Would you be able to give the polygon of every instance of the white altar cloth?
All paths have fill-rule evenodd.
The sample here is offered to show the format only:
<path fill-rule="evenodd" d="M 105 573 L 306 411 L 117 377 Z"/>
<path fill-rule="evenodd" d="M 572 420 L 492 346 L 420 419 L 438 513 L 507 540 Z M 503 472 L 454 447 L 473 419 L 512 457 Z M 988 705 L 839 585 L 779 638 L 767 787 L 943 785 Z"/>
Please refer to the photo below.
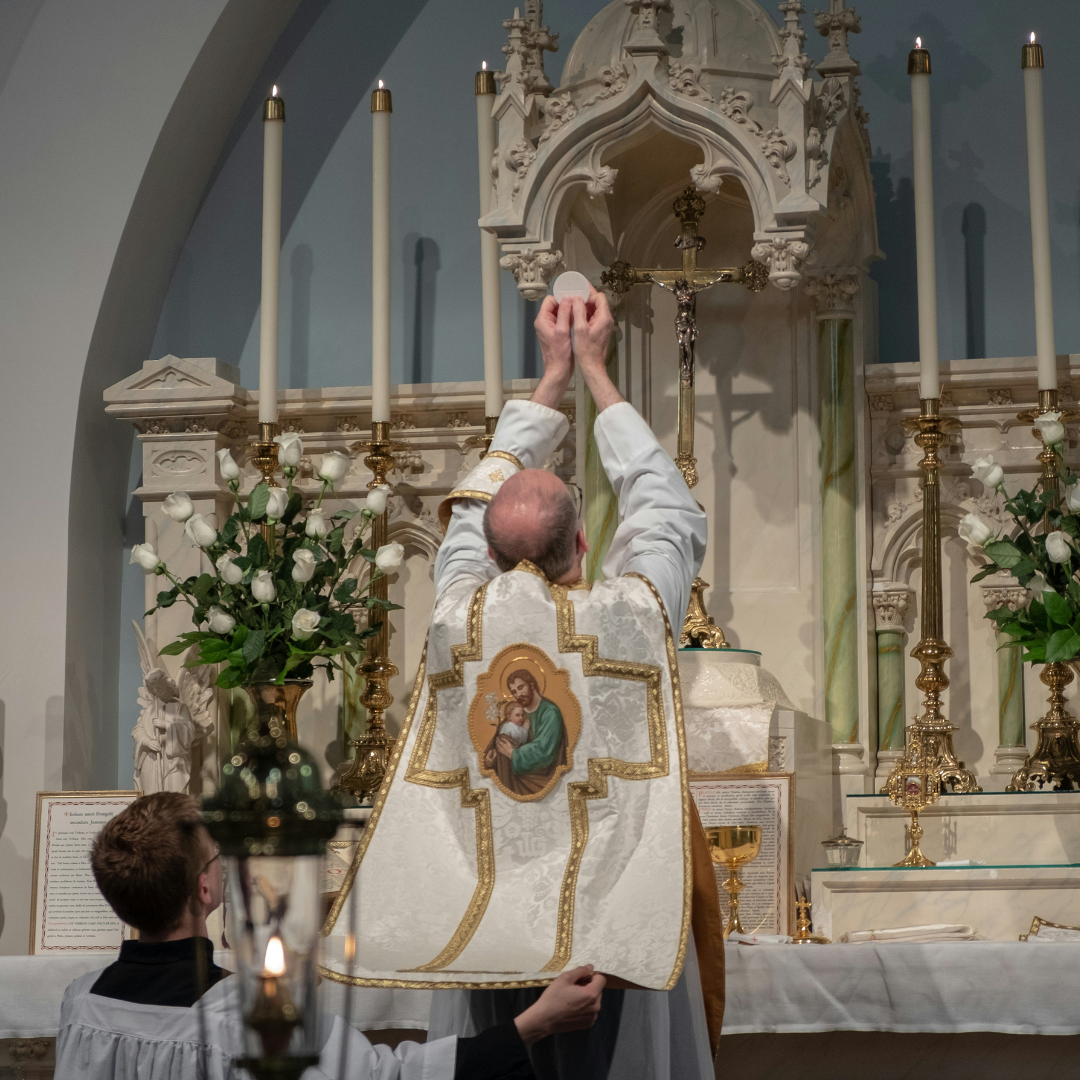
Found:
<path fill-rule="evenodd" d="M 948 1032 L 992 1031 L 1009 1034 L 1080 1034 L 1080 943 L 976 942 L 935 944 L 883 944 L 812 946 L 730 944 L 726 947 L 727 997 L 723 1033 L 810 1033 L 834 1031 Z M 66 985 L 79 975 L 111 962 L 99 955 L 60 957 L 0 956 L 0 1039 L 56 1036 L 61 1003 Z M 358 1030 L 427 1029 L 432 991 L 353 989 L 349 1020 Z M 344 987 L 324 982 L 323 1007 L 329 1012 L 344 1015 Z M 228 958 L 217 953 L 217 962 L 227 964 Z"/>
<path fill-rule="evenodd" d="M 850 1031 L 929 1032 L 948 1033 L 989 1031 L 1010 1034 L 1072 1035 L 1080 1033 L 1080 1007 L 1075 990 L 1080 982 L 1080 943 L 1041 944 L 1014 942 L 968 942 L 925 944 L 727 946 L 727 1003 L 722 1032 L 727 1034 Z"/>

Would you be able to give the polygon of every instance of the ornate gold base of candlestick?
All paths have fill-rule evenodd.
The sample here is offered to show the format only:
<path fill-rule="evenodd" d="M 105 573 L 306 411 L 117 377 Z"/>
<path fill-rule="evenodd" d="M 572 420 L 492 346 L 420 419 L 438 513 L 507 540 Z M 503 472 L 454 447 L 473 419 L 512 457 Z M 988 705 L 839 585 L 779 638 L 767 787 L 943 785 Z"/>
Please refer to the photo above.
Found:
<path fill-rule="evenodd" d="M 342 776 L 337 786 L 342 790 L 349 792 L 362 801 L 372 797 L 381 785 L 395 740 L 385 731 L 384 712 L 394 700 L 388 689 L 389 680 L 398 674 L 398 669 L 386 657 L 374 656 L 367 659 L 357 669 L 365 678 L 365 688 L 360 699 L 368 714 L 367 730 L 357 739 L 349 743 L 356 753 L 349 771 Z"/>
<path fill-rule="evenodd" d="M 377 634 L 369 638 L 366 658 L 356 669 L 366 682 L 359 702 L 367 710 L 367 729 L 359 738 L 348 743 L 356 750 L 350 769 L 338 781 L 337 788 L 364 800 L 372 797 L 381 785 L 395 740 L 385 731 L 384 714 L 394 700 L 387 684 L 399 671 L 388 658 L 389 625 L 387 612 L 380 612 L 378 618 L 382 625 Z M 367 486 L 369 490 L 385 484 L 387 475 L 394 466 L 394 453 L 406 449 L 404 445 L 390 442 L 390 422 L 372 421 L 372 440 L 356 444 L 352 449 L 367 451 L 363 461 L 374 474 Z M 388 542 L 388 511 L 373 519 L 370 547 L 376 551 Z M 383 576 L 372 585 L 372 595 L 384 600 L 388 598 L 387 579 Z"/>
<path fill-rule="evenodd" d="M 710 584 L 698 576 L 692 583 L 690 603 L 683 624 L 679 642 L 679 648 L 726 649 L 730 648 L 721 629 L 707 611 L 704 603 L 703 592 Z"/>
<path fill-rule="evenodd" d="M 1010 792 L 1030 791 L 1051 783 L 1055 790 L 1080 790 L 1080 747 L 1078 743 L 1079 722 L 1064 708 L 1065 700 L 1064 690 L 1074 679 L 1073 669 L 1067 663 L 1051 663 L 1043 666 L 1039 679 L 1050 689 L 1048 713 L 1032 725 L 1037 734 L 1037 746 L 1013 777 L 1006 790 Z"/>
<path fill-rule="evenodd" d="M 278 469 L 278 444 L 273 441 L 278 431 L 278 425 L 273 422 L 259 422 L 260 433 L 253 445 L 252 462 L 262 475 L 262 481 L 270 487 L 278 487 L 276 476 Z M 273 552 L 275 540 L 275 526 L 264 521 L 259 527 L 262 537 Z"/>

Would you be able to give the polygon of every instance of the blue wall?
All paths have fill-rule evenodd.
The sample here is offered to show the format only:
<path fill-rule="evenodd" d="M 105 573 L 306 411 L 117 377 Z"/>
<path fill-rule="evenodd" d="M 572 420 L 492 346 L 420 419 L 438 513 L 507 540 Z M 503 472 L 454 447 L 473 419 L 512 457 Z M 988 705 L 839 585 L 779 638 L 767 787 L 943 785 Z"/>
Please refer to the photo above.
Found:
<path fill-rule="evenodd" d="M 416 383 L 482 378 L 473 74 L 483 59 L 498 68 L 513 0 L 403 0 L 379 6 L 354 0 L 305 0 L 271 58 L 236 125 L 177 267 L 151 355 L 216 356 L 239 365 L 246 386 L 257 384 L 261 174 L 261 100 L 276 81 L 286 100 L 279 382 L 282 387 L 361 385 L 370 383 L 370 89 L 382 77 L 393 90 L 393 380 Z M 933 56 L 933 131 L 941 357 L 1032 355 L 1034 334 L 1020 47 L 1031 29 L 1045 45 L 1057 351 L 1080 351 L 1080 156 L 1067 58 L 1080 52 L 1075 2 L 1048 0 L 1020 5 L 1002 0 L 939 0 L 931 9 L 893 0 L 859 0 L 863 32 L 851 37 L 851 53 L 862 63 L 863 106 L 868 109 L 881 248 L 886 256 L 872 271 L 880 287 L 880 361 L 917 360 L 907 52 L 920 33 Z M 528 312 L 509 275 L 503 275 L 504 349 L 507 376 L 534 375 L 537 361 Z M 547 0 L 545 19 L 561 36 L 561 51 L 547 61 L 553 82 L 575 37 L 601 5 L 600 0 Z M 128 776 L 138 663 L 121 663 L 120 780 Z M 121 634 L 125 654 L 135 655 L 129 620 L 141 605 L 141 575 L 132 567 Z M 826 42 L 812 30 L 812 11 L 803 17 L 811 56 L 823 57 Z M 128 543 L 141 539 L 135 514 Z"/>

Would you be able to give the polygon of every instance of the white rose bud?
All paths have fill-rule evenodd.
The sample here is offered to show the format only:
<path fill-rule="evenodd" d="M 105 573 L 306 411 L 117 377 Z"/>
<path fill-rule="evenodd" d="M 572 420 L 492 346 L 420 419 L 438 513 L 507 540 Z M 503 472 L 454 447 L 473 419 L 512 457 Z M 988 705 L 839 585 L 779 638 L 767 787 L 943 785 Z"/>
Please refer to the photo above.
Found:
<path fill-rule="evenodd" d="M 194 512 L 194 505 L 187 492 L 176 492 L 169 495 L 162 504 L 162 508 L 166 514 L 176 522 L 183 523 L 190 519 Z"/>
<path fill-rule="evenodd" d="M 348 471 L 351 463 L 347 456 L 337 451 L 332 451 L 322 456 L 318 469 L 318 474 L 320 478 L 332 485 L 336 483 L 344 477 Z"/>
<path fill-rule="evenodd" d="M 1049 446 L 1062 441 L 1065 435 L 1065 428 L 1060 422 L 1061 412 L 1048 412 L 1039 415 L 1033 422 L 1042 439 L 1044 445 Z"/>
<path fill-rule="evenodd" d="M 198 546 L 202 548 L 210 547 L 216 542 L 218 534 L 213 524 L 201 514 L 195 514 L 186 521 L 185 531 L 190 539 Z"/>
<path fill-rule="evenodd" d="M 1057 591 L 1047 581 L 1044 574 L 1040 571 L 1036 569 L 1032 578 L 1027 585 L 1028 590 L 1033 593 L 1038 597 L 1040 594 Z"/>
<path fill-rule="evenodd" d="M 302 583 L 310 580 L 313 576 L 317 567 L 317 562 L 312 552 L 305 548 L 301 548 L 294 551 L 292 557 L 295 564 L 292 570 L 292 577 L 294 581 Z"/>
<path fill-rule="evenodd" d="M 385 573 L 400 566 L 403 562 L 404 552 L 403 544 L 392 542 L 379 548 L 376 553 L 375 562 L 376 567 Z"/>
<path fill-rule="evenodd" d="M 228 554 L 224 554 L 216 561 L 216 565 L 220 578 L 228 584 L 233 585 L 239 584 L 242 580 L 244 571 L 232 561 L 232 557 Z"/>
<path fill-rule="evenodd" d="M 378 516 L 385 512 L 390 489 L 387 485 L 380 485 L 368 492 L 363 509 L 369 511 L 376 516 Z"/>
<path fill-rule="evenodd" d="M 208 616 L 208 625 L 211 632 L 224 635 L 230 634 L 235 627 L 236 623 L 234 618 L 217 606 L 213 606 L 209 609 Z"/>
<path fill-rule="evenodd" d="M 238 479 L 240 475 L 240 471 L 239 467 L 233 458 L 229 449 L 223 449 L 218 451 L 216 455 L 219 463 L 219 470 L 223 478 L 228 481 Z"/>
<path fill-rule="evenodd" d="M 1045 544 L 1048 558 L 1054 563 L 1064 563 L 1069 561 L 1072 555 L 1072 549 L 1065 533 L 1058 530 L 1045 535 Z"/>
<path fill-rule="evenodd" d="M 306 521 L 305 528 L 306 536 L 318 539 L 322 539 L 326 537 L 330 529 L 329 523 L 326 517 L 325 512 L 322 508 L 314 508 L 309 511 Z"/>
<path fill-rule="evenodd" d="M 267 505 L 266 514 L 267 518 L 271 518 L 279 520 L 283 517 L 286 511 L 288 503 L 288 497 L 286 489 L 275 487 L 269 489 L 269 499 Z"/>
<path fill-rule="evenodd" d="M 261 603 L 272 603 L 276 598 L 276 591 L 272 577 L 268 570 L 264 569 L 257 572 L 250 584 L 251 591 L 255 600 Z"/>
<path fill-rule="evenodd" d="M 282 466 L 297 467 L 300 463 L 303 453 L 303 444 L 299 435 L 294 432 L 285 432 L 275 437 L 273 441 L 279 445 L 279 461 Z"/>
<path fill-rule="evenodd" d="M 146 574 L 155 573 L 160 565 L 163 565 L 149 542 L 133 545 L 129 564 L 138 564 Z"/>
<path fill-rule="evenodd" d="M 992 455 L 989 455 L 985 458 L 978 458 L 971 467 L 973 477 L 982 482 L 988 492 L 994 493 L 1003 481 L 1004 475 L 1002 467 L 994 462 Z"/>
<path fill-rule="evenodd" d="M 299 608 L 292 618 L 292 633 L 295 640 L 303 641 L 311 637 L 318 627 L 321 618 L 318 613 L 304 608 Z"/>
<path fill-rule="evenodd" d="M 993 531 L 977 514 L 969 513 L 962 518 L 958 530 L 960 537 L 970 545 L 976 547 L 981 547 L 996 536 Z"/>
<path fill-rule="evenodd" d="M 1080 511 L 1080 483 L 1074 483 L 1066 489 L 1066 502 L 1069 510 L 1075 513 Z"/>

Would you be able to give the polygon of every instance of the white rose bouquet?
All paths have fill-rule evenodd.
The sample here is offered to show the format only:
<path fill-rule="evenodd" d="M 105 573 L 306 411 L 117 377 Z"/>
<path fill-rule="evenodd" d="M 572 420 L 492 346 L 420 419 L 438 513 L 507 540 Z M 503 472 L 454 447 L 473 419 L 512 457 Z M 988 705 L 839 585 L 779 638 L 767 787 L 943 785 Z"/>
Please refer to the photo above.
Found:
<path fill-rule="evenodd" d="M 196 628 L 160 650 L 163 655 L 180 655 L 196 644 L 200 647 L 188 665 L 223 664 L 216 685 L 227 688 L 258 682 L 310 677 L 316 666 L 324 667 L 330 680 L 345 661 L 359 663 L 366 639 L 379 630 L 381 612 L 399 607 L 371 595 L 371 584 L 402 563 L 402 546 L 390 543 L 376 552 L 364 545 L 375 515 L 385 510 L 388 488 L 371 491 L 362 510 L 341 509 L 329 515 L 322 507 L 323 497 L 348 470 L 349 458 L 336 452 L 325 455 L 317 471 L 322 483 L 316 501 L 305 513 L 302 495 L 292 489 L 304 448 L 298 435 L 278 436 L 279 455 L 287 483 L 285 490 L 259 483 L 245 499 L 239 494 L 240 470 L 228 450 L 218 452 L 220 470 L 236 500 L 236 509 L 219 531 L 212 519 L 196 513 L 187 493 L 173 493 L 163 503 L 164 512 L 184 527 L 189 540 L 203 550 L 217 571 L 178 581 L 148 543 L 134 546 L 130 562 L 171 582 L 171 588 L 159 592 L 154 610 L 186 601 Z M 274 550 L 270 549 L 259 528 L 264 523 L 275 524 Z M 359 627 L 357 616 L 366 613 L 366 623 Z M 350 522 L 359 519 L 347 538 Z"/>
<path fill-rule="evenodd" d="M 1080 488 L 1077 476 L 1064 466 L 1062 456 L 1065 432 L 1058 413 L 1046 413 L 1035 420 L 1045 445 L 1056 455 L 1065 493 L 1038 485 L 1031 491 L 1022 490 L 1010 498 L 1005 490 L 1003 469 L 989 457 L 975 461 L 972 474 L 983 483 L 988 493 L 1001 493 L 1018 530 L 1012 538 L 1000 536 L 976 515 L 967 514 L 958 528 L 970 549 L 984 555 L 989 562 L 972 579 L 972 583 L 1000 570 L 1008 571 L 1034 595 L 1025 608 L 1014 612 L 1005 605 L 989 612 L 986 617 L 1014 639 L 1013 644 L 1024 649 L 1024 660 L 1036 663 L 1072 662 L 1080 655 Z"/>

